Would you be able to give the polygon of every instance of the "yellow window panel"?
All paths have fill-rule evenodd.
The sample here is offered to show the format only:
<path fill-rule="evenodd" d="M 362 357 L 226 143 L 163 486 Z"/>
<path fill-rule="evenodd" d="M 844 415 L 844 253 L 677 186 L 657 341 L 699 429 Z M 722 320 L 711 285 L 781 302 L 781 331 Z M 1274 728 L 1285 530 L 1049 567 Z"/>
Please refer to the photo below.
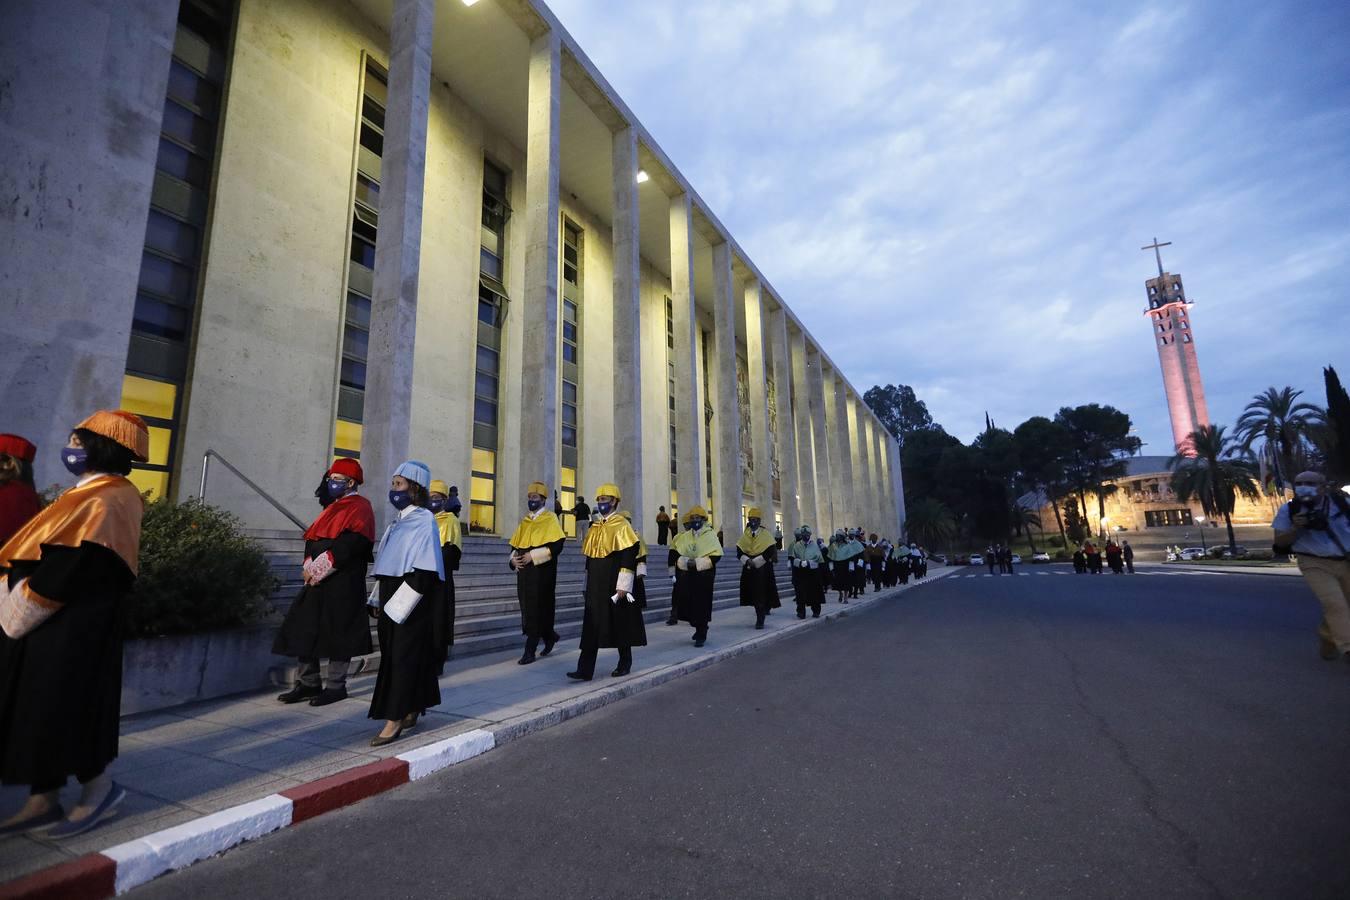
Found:
<path fill-rule="evenodd" d="M 359 453 L 361 449 L 362 436 L 363 428 L 361 424 L 342 419 L 337 419 L 335 433 L 335 448 L 354 453 Z"/>
<path fill-rule="evenodd" d="M 471 531 L 490 532 L 495 531 L 495 511 L 493 506 L 471 503 L 470 512 L 470 521 Z"/>
<path fill-rule="evenodd" d="M 478 503 L 493 503 L 495 499 L 495 481 L 487 478 L 471 477 L 471 501 Z"/>
<path fill-rule="evenodd" d="M 475 448 L 472 450 L 471 467 L 473 471 L 480 472 L 487 474 L 495 474 L 495 452 L 492 451 Z"/>
<path fill-rule="evenodd" d="M 567 489 L 575 489 L 576 483 L 576 472 L 575 468 L 563 467 L 561 471 L 560 486 Z"/>
<path fill-rule="evenodd" d="M 159 499 L 167 495 L 169 479 L 169 473 L 134 468 L 127 477 L 141 493 L 149 493 L 151 500 Z"/>
<path fill-rule="evenodd" d="M 148 426 L 149 444 L 148 462 L 153 465 L 169 465 L 169 449 L 172 433 L 170 429 L 152 426 Z"/>
<path fill-rule="evenodd" d="M 121 408 L 139 415 L 168 420 L 173 420 L 177 389 L 176 385 L 132 375 L 125 375 L 121 403 Z"/>

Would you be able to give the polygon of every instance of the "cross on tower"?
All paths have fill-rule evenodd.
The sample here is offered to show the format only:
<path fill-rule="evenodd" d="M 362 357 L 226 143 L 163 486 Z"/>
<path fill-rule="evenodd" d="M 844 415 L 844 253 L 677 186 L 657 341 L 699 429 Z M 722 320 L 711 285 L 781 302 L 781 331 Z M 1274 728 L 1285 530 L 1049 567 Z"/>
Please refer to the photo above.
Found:
<path fill-rule="evenodd" d="M 1163 246 L 1170 246 L 1171 242 L 1158 243 L 1155 236 L 1151 245 L 1141 247 L 1142 250 L 1154 249 L 1157 262 L 1159 278 L 1164 275 L 1163 266 L 1161 262 L 1160 249 Z"/>

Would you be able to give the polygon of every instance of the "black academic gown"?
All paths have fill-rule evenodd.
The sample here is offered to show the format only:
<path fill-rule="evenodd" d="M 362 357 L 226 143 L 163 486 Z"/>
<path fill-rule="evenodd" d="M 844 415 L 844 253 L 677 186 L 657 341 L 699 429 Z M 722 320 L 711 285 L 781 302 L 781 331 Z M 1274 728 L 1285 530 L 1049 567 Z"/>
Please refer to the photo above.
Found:
<path fill-rule="evenodd" d="M 705 571 L 698 571 L 693 568 L 684 571 L 676 569 L 676 579 L 672 592 L 672 602 L 679 620 L 687 622 L 696 628 L 706 627 L 711 621 L 716 575 L 716 565 L 721 557 L 710 557 L 713 566 Z M 672 549 L 669 554 L 669 566 L 674 568 L 680 555 L 678 551 Z"/>
<path fill-rule="evenodd" d="M 620 570 L 636 571 L 638 544 L 597 558 L 591 557 L 586 558 L 586 587 L 581 648 L 622 648 L 647 645 L 642 609 L 635 593 L 633 601 L 612 602 Z"/>
<path fill-rule="evenodd" d="M 548 562 L 541 564 L 530 564 L 517 569 L 517 588 L 521 611 L 521 633 L 531 638 L 547 638 L 555 633 L 555 618 L 557 563 L 564 546 L 564 538 L 542 546 L 552 551 Z M 527 553 L 534 547 L 511 547 L 513 552 Z"/>
<path fill-rule="evenodd" d="M 377 576 L 381 606 L 377 627 L 381 656 L 380 668 L 372 697 L 369 718 L 380 720 L 399 720 L 411 713 L 420 713 L 441 703 L 438 678 L 443 659 L 441 650 L 435 642 L 436 601 L 441 597 L 442 583 L 437 572 L 416 569 L 402 576 Z M 383 610 L 383 605 L 389 601 L 405 581 L 423 597 L 402 624 L 395 623 Z"/>
<path fill-rule="evenodd" d="M 299 595 L 288 610 L 273 645 L 273 654 L 308 659 L 347 659 L 371 653 L 372 647 L 366 601 L 366 570 L 372 556 L 372 542 L 360 533 L 347 531 L 332 539 L 306 541 L 305 556 L 312 559 L 331 551 L 336 569 L 320 583 L 303 587 Z"/>
<path fill-rule="evenodd" d="M 772 544 L 762 553 L 766 564 L 756 569 L 753 565 L 742 565 L 739 583 L 739 605 L 753 607 L 758 611 L 780 608 L 781 604 L 774 573 L 774 565 L 777 559 L 777 546 Z M 736 555 L 738 560 L 747 555 L 737 546 Z"/>
<path fill-rule="evenodd" d="M 77 548 L 44 546 L 38 563 L 19 563 L 9 573 L 8 587 L 27 576 L 29 589 L 64 606 L 24 637 L 14 640 L 0 632 L 0 782 L 55 789 L 72 775 L 87 779 L 101 773 L 118 754 L 124 618 L 135 576 L 116 552 L 86 541 Z"/>
<path fill-rule="evenodd" d="M 450 656 L 450 648 L 454 642 L 455 616 L 455 590 L 453 574 L 459 567 L 462 552 L 459 547 L 451 543 L 442 544 L 443 563 L 446 576 L 441 588 L 441 602 L 435 607 L 435 618 L 433 624 L 433 639 L 438 650 L 441 669 Z"/>

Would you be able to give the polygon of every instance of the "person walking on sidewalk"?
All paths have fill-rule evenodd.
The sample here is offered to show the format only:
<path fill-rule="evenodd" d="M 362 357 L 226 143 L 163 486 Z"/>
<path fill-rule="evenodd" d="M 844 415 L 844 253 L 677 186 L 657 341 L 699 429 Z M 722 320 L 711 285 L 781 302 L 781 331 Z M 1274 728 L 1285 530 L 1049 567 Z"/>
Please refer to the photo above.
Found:
<path fill-rule="evenodd" d="M 149 451 L 149 429 L 138 416 L 121 410 L 96 412 L 75 427 L 61 453 L 62 463 L 79 481 L 16 531 L 0 548 L 0 774 L 0 783 L 30 786 L 30 797 L 20 810 L 0 825 L 0 835 L 50 828 L 46 837 L 63 838 L 85 833 L 111 814 L 127 793 L 112 780 L 106 769 L 118 753 L 124 622 L 128 600 L 137 575 L 144 503 L 138 490 L 127 478 L 133 461 L 146 462 Z M 78 804 L 65 817 L 57 795 L 72 774 L 83 786 Z"/>
<path fill-rule="evenodd" d="M 1323 621 L 1319 627 L 1320 651 L 1324 659 L 1333 660 L 1339 657 L 1350 663 L 1350 501 L 1342 492 L 1328 489 L 1325 476 L 1316 471 L 1304 471 L 1294 478 L 1295 499 L 1281 506 L 1272 523 L 1275 544 L 1279 551 L 1296 553 L 1299 570 L 1323 608 Z"/>
<path fill-rule="evenodd" d="M 667 545 L 668 536 L 670 531 L 671 519 L 664 506 L 660 506 L 656 517 L 656 521 L 658 532 L 658 545 L 663 546 Z"/>
<path fill-rule="evenodd" d="M 439 649 L 441 664 L 439 673 L 443 675 L 445 662 L 450 658 L 450 649 L 454 642 L 455 616 L 455 590 L 453 573 L 459 569 L 462 552 L 462 531 L 458 515 L 459 507 L 457 497 L 452 509 L 449 489 L 444 481 L 432 480 L 430 487 L 428 507 L 435 517 L 440 536 L 444 569 L 442 596 L 436 609 L 435 642 Z"/>
<path fill-rule="evenodd" d="M 1105 555 L 1108 567 L 1115 574 L 1123 574 L 1124 569 L 1123 562 L 1123 554 L 1120 546 L 1115 543 L 1113 539 L 1108 539 L 1105 548 Z"/>
<path fill-rule="evenodd" d="M 803 524 L 794 533 L 795 541 L 789 546 L 787 554 L 789 560 L 798 619 L 804 619 L 806 607 L 810 606 L 814 618 L 819 618 L 824 600 L 823 583 L 819 575 L 824 560 L 809 525 Z"/>
<path fill-rule="evenodd" d="M 0 545 L 6 541 L 41 510 L 41 503 L 34 486 L 32 463 L 36 454 L 36 446 L 22 437 L 12 434 L 0 434 Z"/>
<path fill-rule="evenodd" d="M 827 551 L 832 579 L 832 586 L 837 594 L 836 603 L 846 603 L 846 594 L 850 594 L 852 590 L 852 567 L 849 561 L 849 552 L 844 530 L 840 529 L 834 533 Z"/>
<path fill-rule="evenodd" d="M 539 655 L 548 656 L 560 638 L 555 629 L 556 586 L 558 558 L 564 549 L 565 535 L 555 514 L 544 508 L 549 488 L 537 480 L 527 487 L 527 511 L 509 541 L 511 552 L 508 565 L 517 573 L 517 589 L 521 612 L 522 632 L 525 637 L 523 653 L 518 663 L 523 666 L 534 662 L 541 638 L 545 644 Z M 578 534 L 582 533 L 579 517 Z M 578 506 L 583 505 L 578 497 Z"/>
<path fill-rule="evenodd" d="M 600 486 L 596 493 L 596 519 L 588 531 L 582 546 L 586 569 L 586 584 L 580 654 L 576 670 L 566 673 L 569 678 L 588 681 L 593 677 L 599 648 L 615 648 L 618 652 L 618 664 L 611 674 L 611 678 L 630 674 L 632 666 L 631 647 L 647 645 L 642 609 L 635 594 L 637 561 L 640 550 L 640 541 L 627 518 L 616 509 L 621 497 L 618 485 L 608 483 Z"/>
<path fill-rule="evenodd" d="M 302 591 L 288 609 L 271 649 L 274 654 L 299 659 L 296 684 L 276 699 L 287 704 L 308 701 L 311 706 L 324 706 L 347 698 L 346 682 L 351 658 L 373 652 L 366 601 L 366 573 L 375 539 L 375 517 L 371 503 L 357 492 L 364 479 L 362 467 L 355 459 L 337 458 L 326 472 L 323 489 L 330 502 L 305 532 Z M 327 659 L 327 678 L 321 680 L 320 662 Z"/>
<path fill-rule="evenodd" d="M 684 517 L 689 529 L 676 537 L 669 554 L 669 563 L 674 572 L 673 600 L 678 610 L 678 618 L 694 627 L 693 641 L 696 647 L 704 647 L 711 618 L 716 575 L 716 565 L 723 552 L 723 548 L 707 525 L 707 512 L 700 506 L 694 506 Z"/>
<path fill-rule="evenodd" d="M 442 594 L 444 560 L 438 525 L 429 508 L 430 468 L 422 461 L 410 460 L 400 465 L 392 477 L 388 500 L 398 514 L 386 529 L 377 551 L 373 572 L 378 583 L 371 599 L 378 600 L 371 613 L 376 617 L 381 659 L 368 718 L 385 721 L 381 731 L 371 742 L 372 747 L 389 744 L 417 725 L 418 716 L 441 702 L 438 679 L 444 653 L 435 644 L 436 605 Z"/>
<path fill-rule="evenodd" d="M 867 572 L 863 531 L 860 527 L 852 533 L 848 544 L 852 573 L 850 598 L 859 598 L 864 595 L 868 577 Z"/>
<path fill-rule="evenodd" d="M 777 542 L 774 536 L 762 526 L 762 511 L 758 508 L 750 508 L 747 513 L 747 526 L 736 545 L 736 556 L 742 563 L 739 585 L 739 605 L 754 607 L 756 614 L 755 629 L 762 629 L 769 610 L 781 607 L 774 571 L 774 567 L 777 557 Z"/>
<path fill-rule="evenodd" d="M 1124 540 L 1122 546 L 1122 557 L 1128 573 L 1135 574 L 1134 563 L 1134 552 L 1128 540 Z"/>

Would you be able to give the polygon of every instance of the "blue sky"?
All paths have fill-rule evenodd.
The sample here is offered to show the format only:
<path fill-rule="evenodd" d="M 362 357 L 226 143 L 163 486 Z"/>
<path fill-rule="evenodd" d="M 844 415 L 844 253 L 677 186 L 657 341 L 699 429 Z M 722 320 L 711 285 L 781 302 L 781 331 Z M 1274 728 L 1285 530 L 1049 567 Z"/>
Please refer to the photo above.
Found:
<path fill-rule="evenodd" d="M 1161 380 L 1145 308 L 1143 280 L 1157 272 L 1152 255 L 1137 249 L 1159 236 L 1167 269 L 1185 277 L 1211 417 L 1231 424 L 1251 395 L 1268 386 L 1291 384 L 1322 404 L 1321 366 L 1350 370 L 1350 3 L 1208 2 L 1128 3 L 776 0 L 551 0 L 550 6 L 856 386 L 908 382 L 947 430 L 968 441 L 982 428 L 985 409 L 1005 428 L 1068 404 L 1107 402 L 1130 413 L 1149 454 L 1172 451 Z"/>

